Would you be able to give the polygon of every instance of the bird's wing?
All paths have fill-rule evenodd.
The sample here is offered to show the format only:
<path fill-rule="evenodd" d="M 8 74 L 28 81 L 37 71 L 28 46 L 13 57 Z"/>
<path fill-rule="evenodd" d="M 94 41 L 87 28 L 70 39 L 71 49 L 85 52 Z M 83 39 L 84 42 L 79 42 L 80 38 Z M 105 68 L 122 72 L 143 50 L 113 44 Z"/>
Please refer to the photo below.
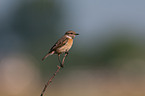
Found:
<path fill-rule="evenodd" d="M 69 39 L 64 36 L 58 40 L 50 50 L 51 51 L 53 51 L 62 46 L 66 44 L 68 40 Z"/>

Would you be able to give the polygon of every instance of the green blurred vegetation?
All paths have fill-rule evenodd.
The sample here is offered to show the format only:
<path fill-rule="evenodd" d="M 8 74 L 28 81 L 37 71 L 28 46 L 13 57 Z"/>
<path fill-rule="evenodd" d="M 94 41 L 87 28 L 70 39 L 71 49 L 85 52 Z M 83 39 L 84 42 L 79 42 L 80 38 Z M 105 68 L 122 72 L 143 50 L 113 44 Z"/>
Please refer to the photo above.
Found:
<path fill-rule="evenodd" d="M 99 90 L 100 94 L 104 94 L 99 96 L 123 96 L 121 95 L 106 95 L 107 93 L 113 94 L 115 89 L 119 94 L 120 90 L 124 92 L 122 87 L 125 87 L 129 93 L 133 92 L 136 88 L 140 88 L 140 82 L 144 83 L 143 78 L 144 80 L 145 66 L 144 67 L 145 59 L 145 47 L 142 40 L 140 41 L 136 40 L 141 38 L 139 37 L 134 37 L 131 32 L 134 28 L 118 26 L 113 26 L 108 30 L 106 25 L 106 29 L 99 30 L 102 31 L 108 32 L 112 31 L 108 36 L 102 33 L 99 38 L 96 34 L 91 34 L 95 39 L 91 38 L 87 38 L 82 42 L 82 37 L 84 34 L 97 33 L 98 30 L 91 32 L 82 32 L 81 30 L 77 31 L 80 35 L 75 38 L 73 47 L 72 47 L 66 60 L 64 69 L 58 74 L 54 81 L 56 85 L 53 83 L 51 88 L 48 88 L 50 93 L 54 96 L 59 95 L 53 93 L 61 93 L 60 96 L 67 96 L 69 92 L 73 93 L 78 92 L 80 96 L 88 96 L 81 91 L 84 90 L 91 94 L 92 90 L 88 91 L 87 86 L 90 86 L 90 89 L 93 89 L 93 96 L 96 96 L 96 90 Z M 32 61 L 30 67 L 35 70 L 37 70 L 35 74 L 38 80 L 34 85 L 28 84 L 28 87 L 32 88 L 34 92 L 39 94 L 49 76 L 51 76 L 56 69 L 56 65 L 59 64 L 58 60 L 57 55 L 50 56 L 43 62 L 41 61 L 42 57 L 46 54 L 56 41 L 65 33 L 66 29 L 63 25 L 65 22 L 64 14 L 66 11 L 64 7 L 55 1 L 51 0 L 37 0 L 35 1 L 25 1 L 19 5 L 17 10 L 12 17 L 10 21 L 10 26 L 1 25 L 6 31 L 2 33 L 1 37 L 3 37 L 2 42 L 3 47 L 1 49 L 2 54 L 1 59 L 6 58 L 13 57 L 13 54 L 21 54 L 20 57 L 25 57 L 26 61 Z M 135 89 L 131 89 L 127 86 L 134 86 L 137 85 L 137 87 L 132 87 Z M 68 92 L 64 93 L 65 92 L 64 88 L 68 88 Z M 125 96 L 140 96 L 138 95 L 134 95 L 122 95 Z M 12 41 L 10 37 L 16 35 Z M 85 42 L 90 41 L 94 41 L 89 44 Z M 40 76 L 37 77 L 36 73 L 39 73 Z M 33 85 L 35 87 L 37 84 L 37 87 L 33 89 Z M 145 94 L 142 90 L 142 96 Z M 25 63 L 29 67 L 28 62 Z M 31 73 L 31 69 L 27 70 Z M 29 92 L 33 96 L 33 92 Z M 7 96 L 11 96 L 10 92 Z M 18 46 L 13 46 L 18 43 Z M 86 44 L 85 47 L 81 44 Z M 27 87 L 22 93 L 26 91 Z M 71 94 L 68 96 L 75 96 Z M 137 34 L 138 30 L 135 30 Z M 105 38 L 109 36 L 111 38 Z M 0 66 L 4 66 L 5 63 Z M 5 74 L 2 71 L 1 74 Z M 141 88 L 143 91 L 144 87 Z M 82 94 L 77 91 L 79 90 Z M 77 90 L 74 89 L 81 88 Z M 17 96 L 20 94 L 15 94 Z M 20 96 L 25 96 L 25 94 Z M 111 29 L 114 29 L 113 32 Z M 59 90 L 61 89 L 62 93 Z M 98 87 L 96 87 L 98 83 Z M 105 89 L 106 94 L 104 92 Z M 2 75 L 4 77 L 6 76 Z"/>
<path fill-rule="evenodd" d="M 51 1 L 43 0 L 38 0 L 36 1 L 26 2 L 22 3 L 18 10 L 16 12 L 12 19 L 12 29 L 16 35 L 20 36 L 20 37 L 23 42 L 23 48 L 22 53 L 25 53 L 30 54 L 36 59 L 38 63 L 35 65 L 42 71 L 42 75 L 47 76 L 49 71 L 55 69 L 57 64 L 58 64 L 57 56 L 49 56 L 45 62 L 41 62 L 41 59 L 53 45 L 56 41 L 58 39 L 63 35 L 65 30 L 62 25 L 63 25 L 64 21 L 63 14 L 65 12 L 59 4 L 54 1 L 50 0 Z M 127 26 L 126 25 L 125 28 L 117 26 L 119 27 L 118 28 L 114 28 L 118 30 L 113 30 L 112 35 L 112 39 L 108 40 L 102 35 L 102 39 L 101 37 L 99 44 L 98 42 L 94 43 L 99 39 L 96 38 L 90 47 L 91 48 L 86 50 L 84 47 L 78 47 L 76 46 L 81 46 L 81 43 L 85 43 L 83 42 L 78 41 L 81 39 L 81 35 L 86 34 L 90 34 L 88 33 L 90 32 L 86 33 L 81 32 L 80 36 L 76 37 L 75 44 L 70 53 L 66 61 L 66 65 L 64 66 L 69 67 L 68 68 L 67 72 L 69 69 L 70 71 L 69 66 L 76 69 L 81 67 L 86 69 L 93 68 L 118 68 L 125 65 L 120 65 L 119 61 L 120 62 L 125 60 L 129 60 L 137 58 L 144 58 L 144 48 L 133 41 L 133 38 L 125 34 L 132 30 L 132 29 L 125 30 Z M 101 30 L 108 32 L 112 30 Z M 114 26 L 111 26 L 113 27 L 109 29 L 113 29 Z M 85 40 L 90 39 L 92 38 L 88 38 Z M 105 40 L 109 42 L 104 42 Z M 86 46 L 88 46 L 87 43 Z M 89 54 L 86 53 L 91 53 Z M 116 61 L 115 63 L 113 62 Z"/>

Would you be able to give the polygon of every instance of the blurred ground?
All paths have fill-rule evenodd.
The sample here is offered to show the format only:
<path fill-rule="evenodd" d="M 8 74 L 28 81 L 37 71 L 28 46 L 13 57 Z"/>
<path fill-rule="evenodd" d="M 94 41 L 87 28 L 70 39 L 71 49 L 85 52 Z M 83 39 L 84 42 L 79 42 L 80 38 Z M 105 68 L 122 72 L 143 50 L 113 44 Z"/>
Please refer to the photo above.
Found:
<path fill-rule="evenodd" d="M 52 45 L 68 30 L 73 30 L 80 34 L 80 35 L 75 38 L 73 47 L 70 51 L 65 64 L 65 68 L 59 72 L 46 92 L 45 96 L 51 95 L 54 96 L 99 96 L 145 96 L 145 59 L 145 45 L 144 41 L 145 31 L 145 12 L 144 14 L 145 1 L 137 0 L 108 0 L 85 0 L 87 1 L 79 0 L 64 0 L 60 1 L 48 0 L 1 0 L 0 3 L 0 86 L 0 96 L 39 96 L 44 86 L 44 85 L 56 69 L 58 63 L 57 56 L 49 56 L 45 62 L 41 62 L 42 58 Z"/>

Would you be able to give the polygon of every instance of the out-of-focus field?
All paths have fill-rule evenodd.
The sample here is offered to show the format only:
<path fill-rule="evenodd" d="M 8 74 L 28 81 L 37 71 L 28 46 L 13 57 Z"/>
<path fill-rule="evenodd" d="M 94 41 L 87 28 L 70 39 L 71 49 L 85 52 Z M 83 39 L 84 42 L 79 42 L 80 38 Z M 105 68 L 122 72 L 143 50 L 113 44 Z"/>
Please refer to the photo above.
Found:
<path fill-rule="evenodd" d="M 59 63 L 56 55 L 50 56 L 43 62 L 41 60 L 42 58 L 59 38 L 68 30 L 73 30 L 80 34 L 74 40 L 74 44 L 65 62 L 64 68 L 57 74 L 52 83 L 47 89 L 44 96 L 115 96 L 145 96 L 145 42 L 145 13 L 144 11 L 145 1 L 133 0 L 120 0 L 122 1 L 106 0 L 60 0 L 62 1 L 54 0 L 0 0 L 0 96 L 39 96 L 43 88 L 47 81 L 53 74 L 56 70 L 57 66 Z"/>

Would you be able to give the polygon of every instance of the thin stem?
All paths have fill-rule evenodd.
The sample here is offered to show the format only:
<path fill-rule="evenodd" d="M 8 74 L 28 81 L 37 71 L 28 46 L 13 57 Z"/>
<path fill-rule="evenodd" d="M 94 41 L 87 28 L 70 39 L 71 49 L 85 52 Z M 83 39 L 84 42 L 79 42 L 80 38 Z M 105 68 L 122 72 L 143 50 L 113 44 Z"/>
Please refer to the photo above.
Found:
<path fill-rule="evenodd" d="M 59 71 L 60 69 L 63 68 L 63 65 L 64 65 L 64 61 L 67 55 L 68 55 L 68 52 L 66 52 L 64 56 L 61 64 L 61 60 L 60 60 L 60 54 L 58 54 L 58 59 L 59 59 L 60 66 L 59 65 L 57 65 L 57 69 L 51 78 L 48 80 L 48 82 L 45 84 L 43 91 L 42 91 L 40 96 L 43 96 L 44 95 L 44 93 L 46 90 L 49 84 L 49 86 L 53 79 Z M 62 66 L 60 67 L 60 66 Z"/>
<path fill-rule="evenodd" d="M 47 84 L 45 84 L 43 91 L 42 91 L 40 96 L 43 96 L 45 91 L 46 91 L 48 85 L 52 82 L 53 78 L 54 78 L 61 68 L 58 64 L 57 67 L 57 69 L 55 73 L 53 75 L 48 81 Z"/>

